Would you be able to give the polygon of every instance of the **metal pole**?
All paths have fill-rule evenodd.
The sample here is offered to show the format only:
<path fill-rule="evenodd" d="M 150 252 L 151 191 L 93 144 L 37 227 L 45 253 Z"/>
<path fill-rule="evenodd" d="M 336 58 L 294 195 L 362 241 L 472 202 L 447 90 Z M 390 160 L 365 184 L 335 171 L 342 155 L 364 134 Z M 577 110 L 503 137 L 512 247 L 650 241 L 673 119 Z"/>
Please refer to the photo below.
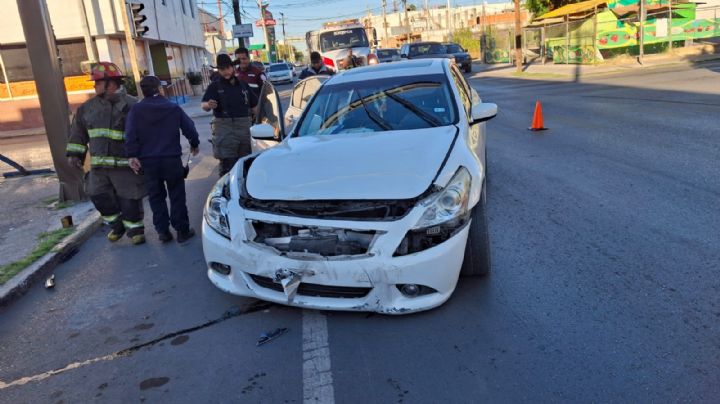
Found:
<path fill-rule="evenodd" d="M 566 15 L 566 45 L 565 60 L 565 64 L 569 64 L 569 48 L 570 44 L 569 31 L 569 17 L 570 16 Z"/>
<path fill-rule="evenodd" d="M 233 0 L 233 9 L 235 22 L 238 26 L 242 23 L 240 11 L 239 0 Z M 245 46 L 245 38 L 237 38 L 238 40 L 238 46 L 241 47 Z"/>
<path fill-rule="evenodd" d="M 262 24 L 264 35 L 266 55 L 267 55 L 268 62 L 273 62 L 270 54 L 270 46 L 268 33 L 265 21 L 266 21 L 265 16 L 264 9 L 262 5 L 262 0 L 257 0 L 257 3 L 260 10 L 260 20 Z"/>
<path fill-rule="evenodd" d="M 60 201 L 73 200 L 81 200 L 85 198 L 83 186 L 83 170 L 70 166 L 65 156 L 67 141 L 70 129 L 69 117 L 70 113 L 61 67 L 49 14 L 44 0 L 17 0 L 17 4 L 38 96 L 54 167 L 60 184 L 59 197 Z"/>
<path fill-rule="evenodd" d="M 446 0 L 446 24 L 448 32 L 448 41 L 452 40 L 452 29 L 451 25 L 450 8 L 451 7 L 450 0 Z"/>
<path fill-rule="evenodd" d="M 383 25 L 384 27 L 384 38 L 383 47 L 387 47 L 388 41 L 388 30 L 387 15 L 386 10 L 387 2 L 386 0 L 382 0 Z"/>
<path fill-rule="evenodd" d="M 81 26 L 82 24 L 84 38 L 88 60 L 91 62 L 96 62 L 98 59 L 98 53 L 97 48 L 92 38 L 87 17 L 86 9 L 84 4 L 84 0 L 77 0 L 78 7 L 80 12 Z"/>
<path fill-rule="evenodd" d="M 639 31 L 639 56 L 638 60 L 641 65 L 643 64 L 644 50 L 644 25 L 646 17 L 645 14 L 645 0 L 640 0 L 639 26 L 638 33 Z"/>
<path fill-rule="evenodd" d="M 522 46 L 522 29 L 521 25 L 520 4 L 520 0 L 514 0 L 515 8 L 515 28 L 514 32 L 515 36 L 514 41 L 516 65 L 516 72 L 521 73 L 523 69 Z"/>
<path fill-rule="evenodd" d="M 282 23 L 283 44 L 284 51 L 283 52 L 283 56 L 287 56 L 287 57 L 282 58 L 285 60 L 289 59 L 289 53 L 286 55 L 285 54 L 288 50 L 287 46 L 287 42 L 285 30 L 285 22 L 284 13 L 280 12 Z"/>
<path fill-rule="evenodd" d="M 132 72 L 135 82 L 137 93 L 139 98 L 142 98 L 142 92 L 140 86 L 140 82 L 141 78 L 137 61 L 137 55 L 136 44 L 132 34 L 131 26 L 129 22 L 128 9 L 124 0 L 118 0 L 119 7 L 118 9 L 121 13 L 125 34 L 125 38 L 127 43 Z"/>
<path fill-rule="evenodd" d="M 598 21 L 597 6 L 594 7 L 593 22 L 593 52 L 594 50 L 593 57 L 593 63 L 597 63 L 597 54 L 599 51 L 597 44 Z"/>
<path fill-rule="evenodd" d="M 4 62 L 1 52 L 0 53 L 0 67 L 1 67 L 4 80 L 9 99 L 13 99 L 13 97 L 10 83 L 9 82 Z"/>
<path fill-rule="evenodd" d="M 541 26 L 541 48 L 542 64 L 544 65 L 546 62 L 546 53 L 547 55 L 546 49 L 545 36 L 546 38 L 545 31 L 545 26 Z"/>
<path fill-rule="evenodd" d="M 672 31 L 672 0 L 668 0 L 668 49 L 671 53 L 673 48 Z"/>

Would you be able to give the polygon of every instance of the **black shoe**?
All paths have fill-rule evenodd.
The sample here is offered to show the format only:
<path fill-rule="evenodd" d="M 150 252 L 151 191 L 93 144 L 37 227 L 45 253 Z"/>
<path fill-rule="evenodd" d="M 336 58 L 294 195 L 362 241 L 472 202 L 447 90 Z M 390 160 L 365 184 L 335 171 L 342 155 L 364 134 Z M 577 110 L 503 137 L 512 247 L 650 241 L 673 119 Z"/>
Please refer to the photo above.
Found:
<path fill-rule="evenodd" d="M 189 230 L 185 232 L 178 232 L 177 237 L 178 244 L 179 243 L 184 243 L 194 236 L 196 234 L 195 233 L 194 229 L 190 228 L 189 229 Z"/>
<path fill-rule="evenodd" d="M 166 232 L 159 233 L 158 236 L 159 240 L 164 243 L 168 242 L 173 240 L 173 234 L 168 231 L 164 231 Z"/>

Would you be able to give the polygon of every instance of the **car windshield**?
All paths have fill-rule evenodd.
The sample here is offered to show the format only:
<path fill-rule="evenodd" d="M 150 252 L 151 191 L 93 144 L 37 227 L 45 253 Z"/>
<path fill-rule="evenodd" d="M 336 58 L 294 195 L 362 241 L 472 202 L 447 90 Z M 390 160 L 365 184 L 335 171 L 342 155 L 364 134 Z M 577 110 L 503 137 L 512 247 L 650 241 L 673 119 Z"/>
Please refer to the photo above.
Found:
<path fill-rule="evenodd" d="M 268 71 L 271 72 L 285 71 L 289 70 L 288 66 L 284 63 L 280 63 L 282 64 L 274 64 L 269 66 Z"/>
<path fill-rule="evenodd" d="M 378 50 L 377 52 L 377 56 L 380 57 L 386 58 L 387 57 L 391 57 L 399 54 L 397 50 L 389 49 L 391 50 Z"/>
<path fill-rule="evenodd" d="M 363 28 L 352 28 L 354 29 L 349 29 L 320 33 L 321 51 L 325 52 L 352 47 L 369 47 L 367 36 Z"/>
<path fill-rule="evenodd" d="M 453 44 L 449 44 L 451 45 L 447 45 L 447 49 L 448 53 L 463 53 L 464 51 L 465 50 L 461 49 L 459 45 Z"/>
<path fill-rule="evenodd" d="M 345 83 L 323 86 L 308 107 L 295 136 L 330 135 L 364 132 L 377 132 L 395 130 L 411 130 L 450 125 L 456 122 L 456 109 L 446 76 L 440 74 L 434 75 L 389 78 L 370 81 Z"/>
<path fill-rule="evenodd" d="M 446 54 L 446 49 L 444 45 L 438 44 L 421 44 L 419 45 L 414 45 L 410 46 L 409 52 L 410 56 L 422 55 L 431 54 Z"/>

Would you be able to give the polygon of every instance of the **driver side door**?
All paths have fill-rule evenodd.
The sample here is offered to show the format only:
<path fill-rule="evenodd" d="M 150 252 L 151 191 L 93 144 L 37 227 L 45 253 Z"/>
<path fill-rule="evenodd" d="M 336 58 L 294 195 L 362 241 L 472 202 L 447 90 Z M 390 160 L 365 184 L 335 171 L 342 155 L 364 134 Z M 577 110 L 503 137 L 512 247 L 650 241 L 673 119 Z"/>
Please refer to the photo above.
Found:
<path fill-rule="evenodd" d="M 318 76 L 312 76 L 303 80 L 296 85 L 290 99 L 290 104 L 285 115 L 285 127 L 288 131 L 290 133 L 314 94 L 319 90 L 323 83 L 329 79 L 330 76 L 320 75 Z"/>
<path fill-rule="evenodd" d="M 267 124 L 273 128 L 273 137 L 269 138 L 257 139 L 251 136 L 251 145 L 253 153 L 274 147 L 280 143 L 285 137 L 285 126 L 282 117 L 282 107 L 280 97 L 278 92 L 270 82 L 266 81 L 262 87 L 257 106 L 257 113 L 255 117 L 254 125 Z"/>

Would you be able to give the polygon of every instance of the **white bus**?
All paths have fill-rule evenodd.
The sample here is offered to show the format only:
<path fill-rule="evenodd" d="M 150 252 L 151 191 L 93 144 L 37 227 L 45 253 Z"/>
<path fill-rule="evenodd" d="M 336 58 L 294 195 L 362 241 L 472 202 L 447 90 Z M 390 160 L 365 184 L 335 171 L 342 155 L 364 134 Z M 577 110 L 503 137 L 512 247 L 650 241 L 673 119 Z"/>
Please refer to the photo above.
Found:
<path fill-rule="evenodd" d="M 321 55 L 326 66 L 335 70 L 342 70 L 345 68 L 341 63 L 348 53 L 348 49 L 351 49 L 359 65 L 377 64 L 377 56 L 371 52 L 371 48 L 375 45 L 375 39 L 371 42 L 367 34 L 366 28 L 356 19 L 335 22 L 331 22 L 323 24 L 323 29 L 306 32 L 306 41 L 309 52 L 317 51 Z"/>

